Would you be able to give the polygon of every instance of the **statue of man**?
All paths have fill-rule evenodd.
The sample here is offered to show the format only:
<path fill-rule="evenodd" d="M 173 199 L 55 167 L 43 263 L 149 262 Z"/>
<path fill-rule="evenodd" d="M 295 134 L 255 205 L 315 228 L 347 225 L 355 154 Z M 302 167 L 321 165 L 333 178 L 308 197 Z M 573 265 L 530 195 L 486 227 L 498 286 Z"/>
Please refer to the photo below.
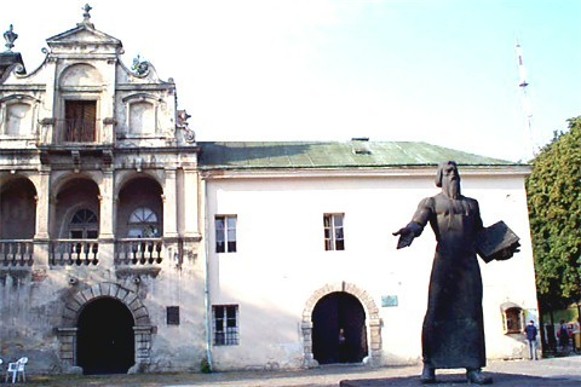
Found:
<path fill-rule="evenodd" d="M 408 247 L 415 237 L 419 237 L 428 221 L 435 234 L 437 245 L 430 280 L 427 311 L 424 319 L 422 331 L 422 351 L 424 365 L 421 377 L 422 383 L 432 383 L 436 381 L 435 370 L 439 368 L 465 368 L 468 381 L 477 384 L 488 384 L 492 382 L 491 378 L 482 374 L 481 370 L 486 364 L 482 304 L 482 281 L 475 250 L 476 234 L 483 229 L 478 202 L 474 199 L 462 196 L 460 188 L 460 177 L 456 162 L 449 161 L 440 164 L 437 173 L 436 184 L 443 191 L 435 196 L 426 198 L 421 201 L 410 223 L 393 234 L 401 236 L 397 248 Z M 509 251 L 506 255 L 512 255 L 515 251 Z"/>

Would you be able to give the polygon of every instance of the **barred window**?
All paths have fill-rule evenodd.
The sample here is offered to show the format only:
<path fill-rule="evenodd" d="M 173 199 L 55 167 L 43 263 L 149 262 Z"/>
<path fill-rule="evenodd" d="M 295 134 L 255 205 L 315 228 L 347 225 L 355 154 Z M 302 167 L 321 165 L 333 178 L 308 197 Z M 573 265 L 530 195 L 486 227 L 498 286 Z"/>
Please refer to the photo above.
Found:
<path fill-rule="evenodd" d="M 324 224 L 324 238 L 325 250 L 345 250 L 344 241 L 344 225 L 343 227 L 344 214 L 336 213 L 334 214 L 324 214 L 323 220 Z"/>
<path fill-rule="evenodd" d="M 227 345 L 239 345 L 238 307 L 238 305 L 216 305 L 212 307 L 213 317 L 213 329 L 214 345 L 218 346 Z"/>

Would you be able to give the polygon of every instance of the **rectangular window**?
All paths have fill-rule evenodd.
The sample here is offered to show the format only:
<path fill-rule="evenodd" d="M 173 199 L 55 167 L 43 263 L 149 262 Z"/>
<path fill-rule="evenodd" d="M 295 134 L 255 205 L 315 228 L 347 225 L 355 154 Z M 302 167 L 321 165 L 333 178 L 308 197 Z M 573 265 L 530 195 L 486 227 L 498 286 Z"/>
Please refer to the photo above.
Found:
<path fill-rule="evenodd" d="M 221 253 L 228 252 L 226 253 L 236 252 L 236 231 L 237 217 L 230 215 L 226 215 L 222 216 L 216 216 L 215 219 L 216 241 L 216 252 Z"/>
<path fill-rule="evenodd" d="M 167 325 L 180 325 L 180 313 L 179 306 L 168 306 L 166 309 L 166 321 Z"/>
<path fill-rule="evenodd" d="M 96 139 L 96 101 L 78 101 L 70 100 L 65 102 L 65 109 L 64 142 L 94 142 Z"/>
<path fill-rule="evenodd" d="M 220 346 L 227 345 L 239 345 L 238 309 L 238 305 L 216 305 L 212 307 L 213 319 L 213 339 L 214 345 Z"/>
<path fill-rule="evenodd" d="M 323 220 L 324 222 L 324 236 L 325 250 L 344 250 L 344 228 L 343 224 L 344 214 L 334 213 L 336 214 L 324 214 Z"/>

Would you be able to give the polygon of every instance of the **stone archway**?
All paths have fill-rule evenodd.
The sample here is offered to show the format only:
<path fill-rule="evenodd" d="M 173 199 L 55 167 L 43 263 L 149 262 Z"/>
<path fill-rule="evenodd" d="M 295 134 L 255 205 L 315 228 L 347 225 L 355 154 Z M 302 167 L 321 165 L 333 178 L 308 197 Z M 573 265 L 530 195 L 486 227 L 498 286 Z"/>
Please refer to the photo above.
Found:
<path fill-rule="evenodd" d="M 314 359 L 313 350 L 313 325 L 312 321 L 313 311 L 319 300 L 332 293 L 339 292 L 345 292 L 357 298 L 363 307 L 367 316 L 366 321 L 369 346 L 369 353 L 368 364 L 377 365 L 381 364 L 381 325 L 378 308 L 370 295 L 365 291 L 351 283 L 341 282 L 342 283 L 328 284 L 315 291 L 308 300 L 303 311 L 301 328 L 302 328 L 304 355 L 304 366 L 308 368 L 316 367 L 320 364 Z"/>
<path fill-rule="evenodd" d="M 77 365 L 77 343 L 78 321 L 85 306 L 94 301 L 104 298 L 116 300 L 125 306 L 131 314 L 135 323 L 133 327 L 134 338 L 135 364 L 129 369 L 129 373 L 146 372 L 151 361 L 151 344 L 154 328 L 151 324 L 148 310 L 136 293 L 115 283 L 99 283 L 73 294 L 67 301 L 63 309 L 62 326 L 57 329 L 58 338 L 60 343 L 60 357 L 65 373 L 80 373 L 81 371 Z"/>
<path fill-rule="evenodd" d="M 131 313 L 125 305 L 118 300 L 110 297 L 101 297 L 86 304 L 80 313 L 77 325 L 76 348 L 76 365 L 82 367 L 84 375 L 105 374 L 124 374 L 135 364 L 135 340 L 133 330 L 135 323 Z"/>

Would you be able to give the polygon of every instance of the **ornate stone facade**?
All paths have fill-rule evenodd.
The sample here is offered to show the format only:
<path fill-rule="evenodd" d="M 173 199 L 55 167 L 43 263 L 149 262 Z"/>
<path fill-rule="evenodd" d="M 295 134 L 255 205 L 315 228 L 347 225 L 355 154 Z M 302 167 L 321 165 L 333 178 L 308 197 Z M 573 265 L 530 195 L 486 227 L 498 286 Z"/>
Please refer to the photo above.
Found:
<path fill-rule="evenodd" d="M 90 8 L 86 6 L 82 21 L 74 28 L 47 39 L 46 57 L 37 70 L 24 72 L 20 55 L 11 51 L 17 36 L 12 29 L 5 34 L 10 50 L 1 54 L 0 79 L 0 273 L 1 357 L 7 360 L 25 355 L 31 357 L 30 372 L 81 372 L 83 367 L 106 371 L 110 365 L 99 364 L 109 355 L 126 350 L 128 359 L 116 372 L 145 372 L 192 369 L 197 370 L 206 353 L 206 328 L 203 320 L 188 317 L 204 309 L 204 264 L 198 257 L 201 237 L 198 218 L 198 197 L 197 158 L 199 149 L 183 111 L 178 125 L 175 83 L 160 79 L 151 63 L 142 63 L 130 70 L 120 59 L 123 49 L 121 41 L 96 29 L 91 21 Z M 87 320 L 92 307 L 115 318 L 116 308 L 127 314 L 132 336 L 121 345 Z M 87 334 L 100 336 L 112 342 L 99 359 L 93 358 L 83 341 Z M 182 316 L 179 327 L 167 324 L 166 309 L 177 307 Z"/>

